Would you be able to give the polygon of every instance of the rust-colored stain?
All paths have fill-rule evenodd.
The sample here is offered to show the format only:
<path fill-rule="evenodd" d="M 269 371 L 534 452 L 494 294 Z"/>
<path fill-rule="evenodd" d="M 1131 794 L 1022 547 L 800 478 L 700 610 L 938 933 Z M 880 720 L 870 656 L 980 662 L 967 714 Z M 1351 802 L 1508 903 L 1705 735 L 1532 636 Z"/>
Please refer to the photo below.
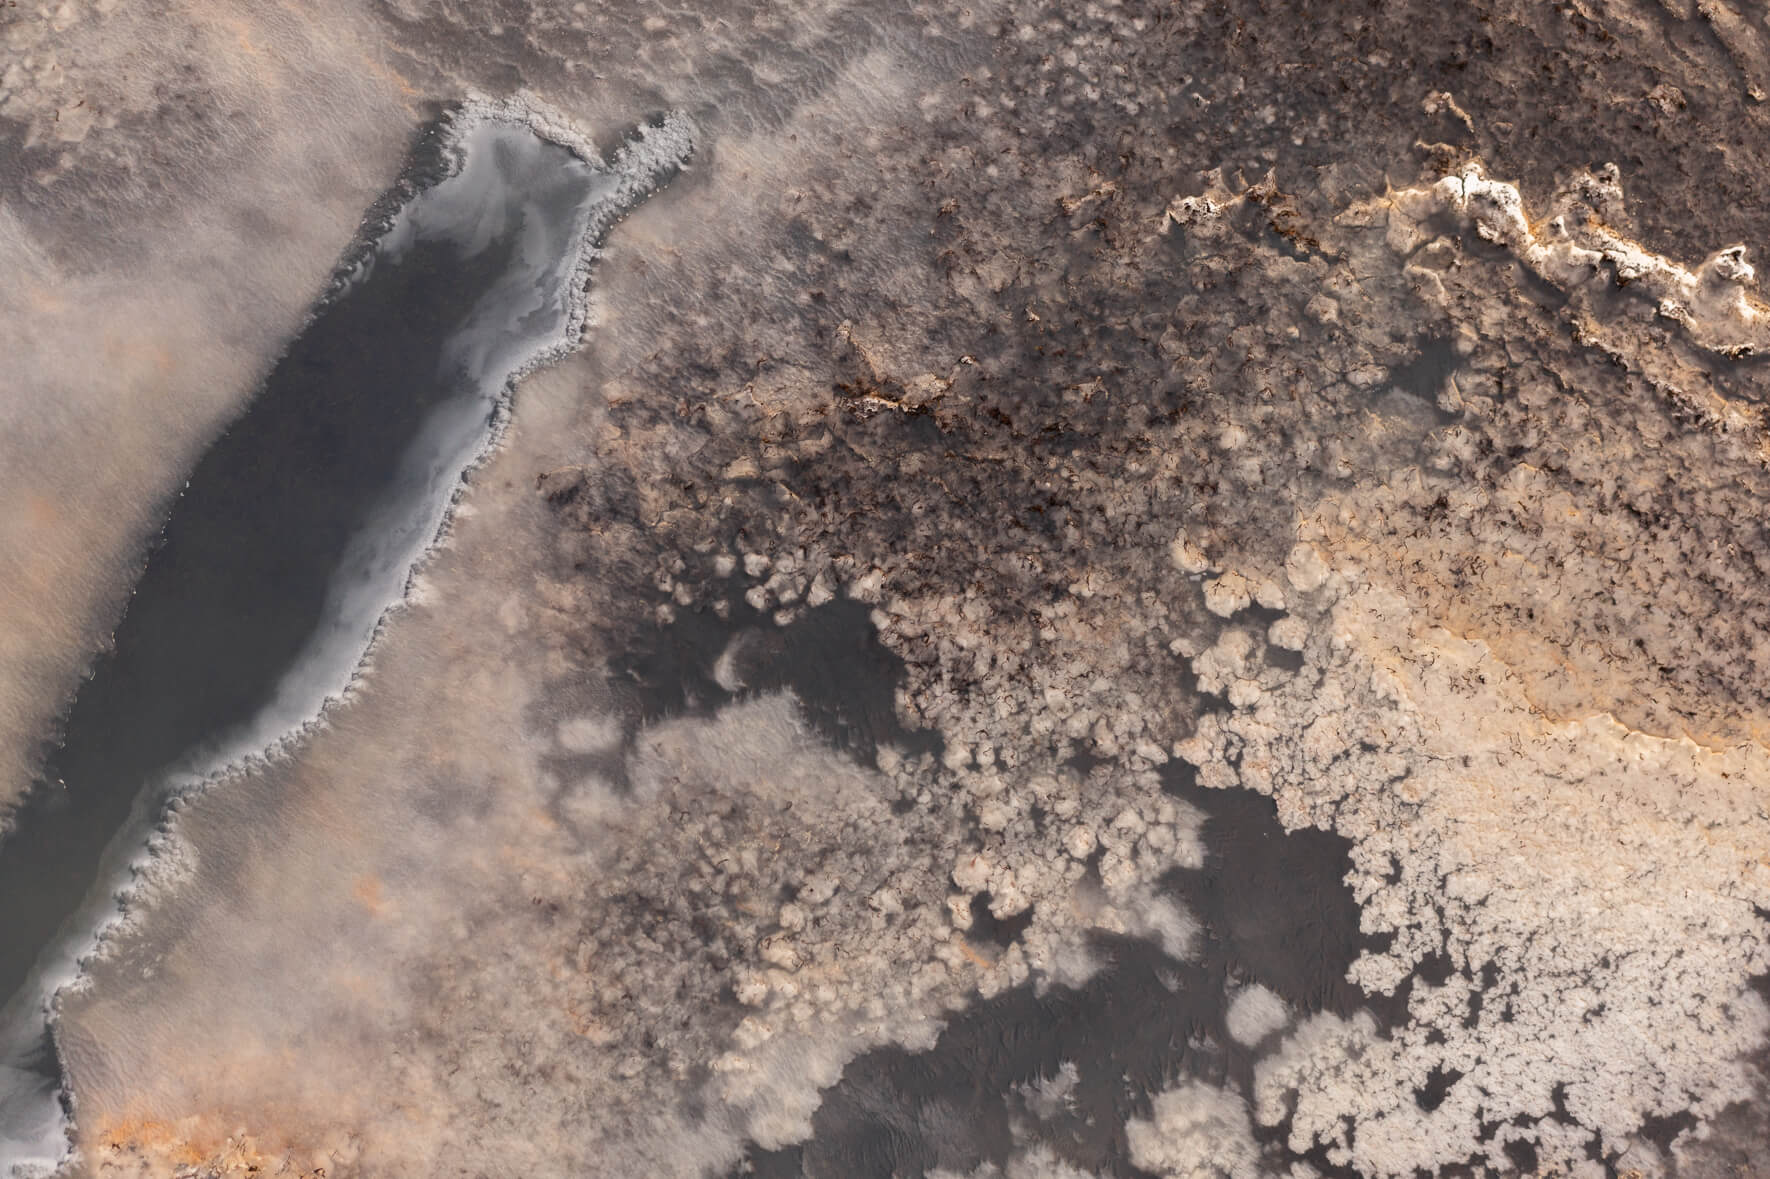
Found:
<path fill-rule="evenodd" d="M 1551 724 L 1573 723 L 1603 714 L 1639 735 L 1668 740 L 1687 739 L 1714 753 L 1746 741 L 1770 748 L 1770 718 L 1732 700 L 1684 700 L 1685 707 L 1703 706 L 1704 714 L 1688 718 L 1668 705 L 1665 686 L 1652 679 L 1652 664 L 1619 640 L 1612 647 L 1564 632 L 1556 618 L 1546 613 L 1532 626 L 1516 620 L 1530 600 L 1513 595 L 1512 586 L 1547 582 L 1553 575 L 1514 551 L 1501 552 L 1499 560 L 1513 563 L 1504 576 L 1477 577 L 1451 591 L 1444 569 L 1407 560 L 1413 549 L 1383 533 L 1381 520 L 1365 532 L 1356 518 L 1348 525 L 1321 511 L 1310 520 L 1343 565 L 1348 556 L 1371 572 L 1384 570 L 1386 582 L 1420 611 L 1425 620 L 1460 640 L 1485 643 L 1492 658 L 1512 673 L 1526 706 Z"/>
<path fill-rule="evenodd" d="M 147 1120 L 129 1120 L 102 1134 L 100 1140 L 104 1148 L 113 1151 L 128 1149 L 144 1150 L 166 1155 L 181 1162 L 193 1164 L 201 1162 L 205 1155 L 172 1127 L 163 1122 Z"/>
<path fill-rule="evenodd" d="M 371 874 L 364 874 L 357 877 L 353 885 L 352 894 L 356 901 L 372 916 L 381 916 L 386 906 L 382 883 L 379 878 Z"/>
<path fill-rule="evenodd" d="M 960 950 L 963 955 L 980 969 L 986 971 L 993 968 L 994 963 L 977 951 L 967 939 L 961 939 L 958 944 Z"/>
<path fill-rule="evenodd" d="M 301 1153 L 285 1145 L 267 1147 L 254 1135 L 227 1136 L 207 1128 L 215 1119 L 193 1116 L 173 1122 L 149 1118 L 132 1118 L 99 1127 L 93 1138 L 92 1153 L 101 1164 L 107 1158 L 131 1157 L 157 1170 L 175 1169 L 178 1174 L 257 1175 L 280 1174 L 306 1179 L 317 1179 L 327 1173 L 323 1167 L 307 1167 L 293 1162 L 291 1156 Z"/>
<path fill-rule="evenodd" d="M 26 504 L 27 517 L 32 528 L 50 529 L 59 525 L 63 514 L 58 504 L 50 497 L 35 494 L 28 497 Z"/>
<path fill-rule="evenodd" d="M 68 310 L 69 301 L 57 291 L 48 286 L 33 284 L 26 288 L 24 292 L 30 306 L 35 310 L 48 314 L 56 314 Z"/>

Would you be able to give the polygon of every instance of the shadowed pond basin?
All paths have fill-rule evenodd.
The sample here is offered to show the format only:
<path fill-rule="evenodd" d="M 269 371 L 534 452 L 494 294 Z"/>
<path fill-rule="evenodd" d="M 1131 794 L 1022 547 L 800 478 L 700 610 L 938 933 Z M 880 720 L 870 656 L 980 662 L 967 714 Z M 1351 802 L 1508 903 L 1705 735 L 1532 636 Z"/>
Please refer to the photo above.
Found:
<path fill-rule="evenodd" d="M 412 568 L 437 535 L 465 473 L 490 442 L 510 382 L 577 340 L 584 266 L 597 239 L 681 157 L 683 143 L 667 134 L 634 141 L 610 169 L 591 164 L 511 119 L 473 111 L 431 131 L 407 172 L 418 192 L 387 217 L 245 410 L 200 459 L 169 513 L 113 640 L 81 685 L 56 749 L 0 851 L 0 1173 L 52 1164 L 67 1148 L 59 1078 L 46 1020 L 50 996 L 73 976 L 172 793 L 294 735 L 348 685 L 386 609 L 403 596 Z"/>

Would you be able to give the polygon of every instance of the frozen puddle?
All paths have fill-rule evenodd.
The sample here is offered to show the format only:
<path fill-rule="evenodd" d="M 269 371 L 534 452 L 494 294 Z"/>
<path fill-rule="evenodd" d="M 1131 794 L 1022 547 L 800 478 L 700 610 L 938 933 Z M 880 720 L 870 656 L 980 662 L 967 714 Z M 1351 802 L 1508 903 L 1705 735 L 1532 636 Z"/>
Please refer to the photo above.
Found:
<path fill-rule="evenodd" d="M 584 283 L 598 240 L 684 160 L 690 143 L 687 124 L 671 118 L 632 137 L 610 165 L 529 106 L 470 103 L 436 130 L 413 174 L 421 187 L 361 250 L 245 412 L 204 454 L 174 505 L 109 651 L 96 664 L 67 718 L 64 741 L 0 851 L 0 1091 L 0 1175 L 35 1175 L 52 1169 L 68 1151 L 68 1124 L 49 1024 L 54 997 L 119 912 L 119 899 L 170 797 L 296 738 L 353 680 L 386 609 L 402 598 L 415 565 L 437 538 L 465 475 L 496 438 L 510 387 L 522 374 L 575 346 L 582 329 Z"/>

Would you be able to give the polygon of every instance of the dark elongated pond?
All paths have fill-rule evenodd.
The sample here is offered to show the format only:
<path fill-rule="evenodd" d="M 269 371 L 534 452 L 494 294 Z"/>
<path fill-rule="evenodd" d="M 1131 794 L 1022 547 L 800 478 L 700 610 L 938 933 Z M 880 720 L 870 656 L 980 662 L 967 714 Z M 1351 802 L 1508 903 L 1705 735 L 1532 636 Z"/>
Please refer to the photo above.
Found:
<path fill-rule="evenodd" d="M 0 1175 L 53 1161 L 65 1150 L 65 1121 L 47 1020 L 48 1004 L 117 907 L 113 898 L 172 792 L 291 738 L 349 684 L 386 609 L 402 597 L 414 564 L 434 540 L 466 472 L 492 439 L 506 391 L 516 376 L 574 343 L 580 326 L 583 273 L 596 240 L 680 158 L 686 140 L 673 126 L 634 140 L 610 169 L 588 162 L 511 117 L 471 110 L 433 132 L 412 171 L 420 190 L 387 220 L 276 367 L 249 406 L 201 458 L 172 507 L 109 650 L 98 660 L 66 719 L 63 740 L 0 851 Z"/>

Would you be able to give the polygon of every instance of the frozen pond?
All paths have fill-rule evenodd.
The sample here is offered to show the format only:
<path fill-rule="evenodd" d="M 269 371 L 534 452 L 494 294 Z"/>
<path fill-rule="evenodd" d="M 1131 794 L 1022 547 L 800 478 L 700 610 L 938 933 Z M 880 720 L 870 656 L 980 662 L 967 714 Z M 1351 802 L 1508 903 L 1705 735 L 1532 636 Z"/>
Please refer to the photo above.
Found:
<path fill-rule="evenodd" d="M 416 192 L 357 255 L 245 412 L 206 452 L 174 504 L 113 640 L 78 693 L 58 748 L 0 855 L 0 995 L 8 996 L 0 1024 L 0 1174 L 52 1163 L 65 1149 L 64 1115 L 46 1021 L 49 1003 L 117 910 L 116 897 L 172 795 L 293 738 L 351 683 L 387 607 L 402 599 L 415 564 L 436 539 L 466 473 L 494 439 L 513 380 L 577 342 L 587 266 L 598 238 L 680 158 L 682 137 L 674 127 L 635 141 L 610 168 L 587 161 L 504 112 L 469 108 L 430 136 Z"/>

